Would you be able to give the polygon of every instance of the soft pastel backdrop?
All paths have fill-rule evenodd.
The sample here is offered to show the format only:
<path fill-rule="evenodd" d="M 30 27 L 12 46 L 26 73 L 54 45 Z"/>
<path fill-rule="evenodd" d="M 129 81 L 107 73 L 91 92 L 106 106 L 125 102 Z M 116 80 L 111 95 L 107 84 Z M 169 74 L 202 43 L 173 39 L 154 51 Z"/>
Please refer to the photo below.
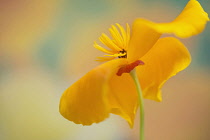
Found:
<path fill-rule="evenodd" d="M 130 129 L 127 123 L 118 116 L 112 115 L 104 122 L 90 126 L 85 126 L 77 125 L 64 119 L 59 113 L 58 108 L 60 96 L 64 90 L 91 69 L 100 63 L 94 61 L 96 57 L 103 54 L 93 48 L 93 42 L 96 41 L 102 32 L 108 33 L 108 29 L 112 24 L 119 23 L 123 25 L 127 23 L 131 24 L 135 18 L 141 17 L 160 22 L 167 22 L 172 20 L 179 14 L 189 0 L 59 0 L 0 0 L 0 140 L 89 140 L 138 140 L 138 114 L 136 118 L 134 129 Z M 199 35 L 182 41 L 188 48 L 192 55 L 192 64 L 185 70 L 169 80 L 163 87 L 163 102 L 158 103 L 150 100 L 145 100 L 146 114 L 146 140 L 209 140 L 210 134 L 210 47 L 210 24 L 208 24 L 205 31 Z M 210 0 L 199 0 L 206 12 L 210 13 Z"/>

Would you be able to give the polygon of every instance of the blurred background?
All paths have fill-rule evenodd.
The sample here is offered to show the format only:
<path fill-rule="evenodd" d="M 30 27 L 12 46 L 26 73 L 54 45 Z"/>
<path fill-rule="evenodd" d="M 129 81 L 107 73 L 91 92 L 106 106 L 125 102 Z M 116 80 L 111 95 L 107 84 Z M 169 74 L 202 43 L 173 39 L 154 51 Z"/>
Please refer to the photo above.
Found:
<path fill-rule="evenodd" d="M 109 140 L 138 140 L 138 114 L 136 117 L 134 129 L 130 129 L 127 123 L 120 117 L 112 115 L 106 121 L 90 126 L 77 125 L 64 119 L 59 113 L 58 109 L 60 97 L 64 90 L 99 63 L 94 60 L 103 54 L 93 48 L 93 44 L 103 32 L 108 33 L 108 29 L 112 24 L 119 23 L 123 25 L 127 23 L 132 24 L 133 20 L 139 17 L 143 17 L 156 22 L 168 22 L 172 20 L 179 14 L 189 0 L 78 0 L 0 0 L 0 139 L 3 140 Z M 192 56 L 192 64 L 185 70 L 169 80 L 163 87 L 163 101 L 159 103 L 149 100 L 145 100 L 146 120 L 146 140 L 209 140 L 210 134 L 210 56 L 210 24 L 208 24 L 205 31 L 199 35 L 182 41 L 188 48 Z M 210 13 L 210 0 L 199 0 L 206 12 Z"/>

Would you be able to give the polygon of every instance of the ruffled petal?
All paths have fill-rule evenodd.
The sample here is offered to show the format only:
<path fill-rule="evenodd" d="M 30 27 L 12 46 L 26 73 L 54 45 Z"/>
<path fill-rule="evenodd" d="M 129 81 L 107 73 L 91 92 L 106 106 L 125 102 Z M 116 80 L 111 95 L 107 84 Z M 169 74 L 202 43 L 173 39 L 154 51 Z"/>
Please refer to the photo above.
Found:
<path fill-rule="evenodd" d="M 137 72 L 141 85 L 143 92 L 144 97 L 148 99 L 151 99 L 156 101 L 160 101 L 162 100 L 161 93 L 161 88 L 166 81 L 167 80 L 171 77 L 175 75 L 179 72 L 183 70 L 190 64 L 191 60 L 190 54 L 185 46 L 177 39 L 170 37 L 165 38 L 159 39 L 152 49 L 143 57 L 141 59 L 145 64 L 141 66 L 137 67 Z"/>
<path fill-rule="evenodd" d="M 201 33 L 204 29 L 206 24 L 209 19 L 208 15 L 203 9 L 198 1 L 194 0 L 190 0 L 184 9 L 178 17 L 173 21 L 169 23 L 155 23 L 145 19 L 137 19 L 135 20 L 132 28 L 132 32 L 127 54 L 128 60 L 130 62 L 132 62 L 140 58 L 148 52 L 156 42 L 159 38 L 161 34 L 166 33 L 172 33 L 179 37 L 184 38 L 192 36 Z"/>
<path fill-rule="evenodd" d="M 109 95 L 109 99 L 112 110 L 110 111 L 114 114 L 119 115 L 126 120 L 129 124 L 132 129 L 134 121 L 136 111 L 138 106 L 138 97 L 134 83 L 132 79 L 128 73 L 125 73 L 121 76 L 114 75 L 110 80 L 109 84 L 110 88 Z"/>
<path fill-rule="evenodd" d="M 129 62 L 131 62 L 135 61 L 141 57 L 149 51 L 150 49 L 156 42 L 159 38 L 161 34 L 157 32 L 154 28 L 155 24 L 154 23 L 144 19 L 136 19 L 133 24 L 132 29 L 132 31 L 130 40 L 127 53 L 127 58 Z"/>
<path fill-rule="evenodd" d="M 208 15 L 203 9 L 199 2 L 196 0 L 190 0 L 184 9 L 178 17 L 172 22 L 168 23 L 156 24 L 155 28 L 158 32 L 163 33 L 172 33 L 179 37 L 184 38 L 185 38 L 201 33 L 204 29 L 206 24 L 209 19 Z"/>
<path fill-rule="evenodd" d="M 93 123 L 97 123 L 104 120 L 105 118 L 109 117 L 109 114 L 111 110 L 111 108 L 108 101 L 107 94 L 108 86 L 107 88 L 107 83 L 113 74 L 115 74 L 121 65 L 124 65 L 125 61 L 125 59 L 117 59 L 110 61 L 99 66 L 95 68 L 89 72 L 75 83 L 66 90 L 63 94 L 60 101 L 60 112 L 62 116 L 71 121 L 72 121 L 77 124 L 90 125 Z"/>

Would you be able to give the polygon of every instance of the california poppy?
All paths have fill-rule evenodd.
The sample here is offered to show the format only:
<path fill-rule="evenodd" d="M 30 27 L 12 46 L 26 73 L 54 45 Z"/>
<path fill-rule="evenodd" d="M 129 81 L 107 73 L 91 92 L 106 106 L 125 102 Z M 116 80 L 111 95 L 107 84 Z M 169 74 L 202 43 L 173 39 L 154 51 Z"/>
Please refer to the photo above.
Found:
<path fill-rule="evenodd" d="M 173 37 L 168 37 L 160 38 L 163 33 L 171 33 L 182 38 L 186 38 L 202 32 L 206 24 L 209 20 L 208 15 L 201 6 L 197 0 L 190 0 L 182 12 L 174 21 L 167 23 L 155 23 L 145 19 L 136 19 L 133 24 L 131 32 L 128 23 L 125 30 L 120 24 L 113 25 L 110 29 L 112 40 L 107 35 L 103 34 L 99 39 L 108 49 L 102 47 L 96 43 L 94 43 L 94 47 L 108 54 L 103 57 L 101 57 L 97 60 L 106 62 L 93 69 L 72 85 L 63 93 L 60 102 L 60 113 L 67 119 L 77 124 L 90 125 L 93 123 L 97 123 L 102 121 L 108 117 L 110 113 L 119 115 L 127 121 L 132 128 L 136 111 L 139 105 L 137 92 L 133 81 L 129 73 L 135 68 L 141 85 L 144 98 L 151 99 L 157 101 L 161 101 L 161 88 L 168 79 L 186 68 L 190 63 L 191 59 L 190 54 L 185 46 L 177 39 Z"/>

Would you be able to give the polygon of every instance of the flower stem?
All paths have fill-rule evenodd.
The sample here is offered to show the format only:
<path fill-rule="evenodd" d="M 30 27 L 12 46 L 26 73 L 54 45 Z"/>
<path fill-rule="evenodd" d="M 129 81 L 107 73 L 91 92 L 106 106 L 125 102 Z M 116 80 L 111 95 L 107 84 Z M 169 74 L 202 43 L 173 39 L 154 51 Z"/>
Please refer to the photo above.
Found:
<path fill-rule="evenodd" d="M 138 99 L 140 108 L 140 131 L 139 129 L 140 140 L 144 140 L 144 107 L 143 96 L 141 88 L 140 83 L 137 76 L 136 71 L 134 68 L 130 73 L 131 76 L 134 81 L 137 91 L 138 95 Z"/>

